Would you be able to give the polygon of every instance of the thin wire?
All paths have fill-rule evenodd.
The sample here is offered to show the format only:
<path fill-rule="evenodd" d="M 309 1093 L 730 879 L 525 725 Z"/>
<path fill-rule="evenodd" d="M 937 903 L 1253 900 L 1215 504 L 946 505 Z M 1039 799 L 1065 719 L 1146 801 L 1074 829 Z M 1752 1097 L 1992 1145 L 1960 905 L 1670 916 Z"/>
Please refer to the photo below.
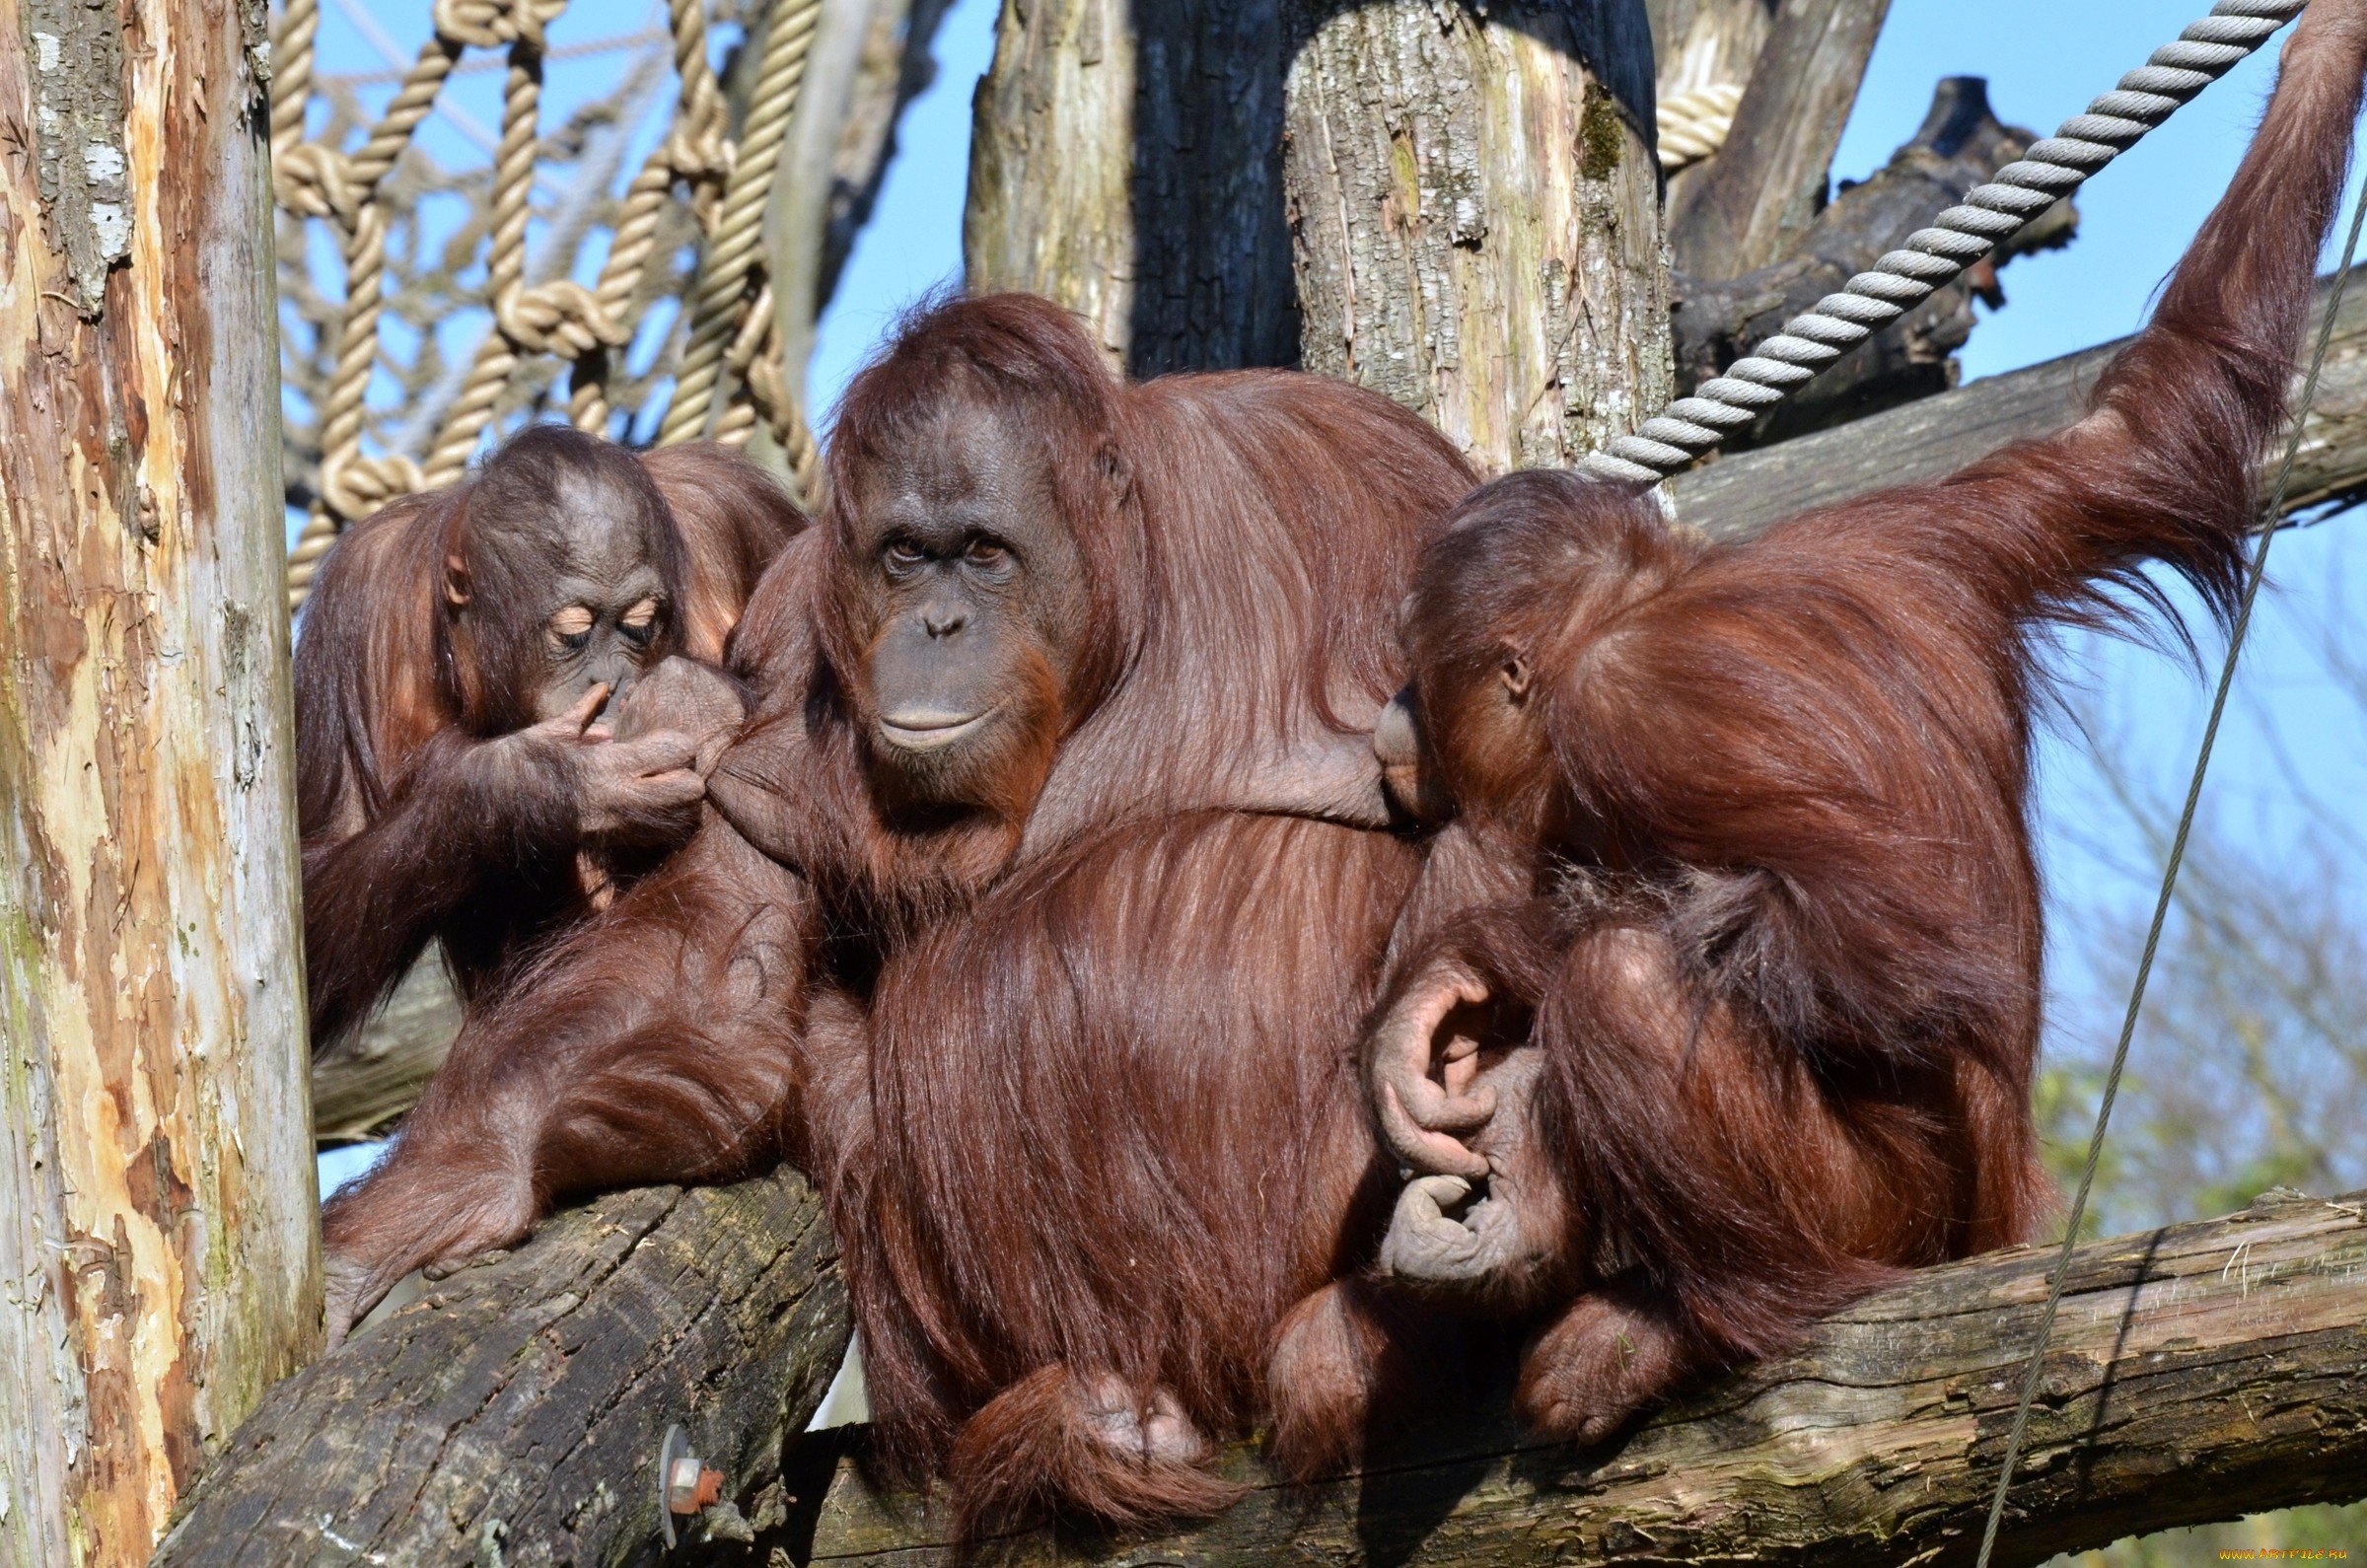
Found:
<path fill-rule="evenodd" d="M 2026 1374 L 2000 1473 L 1987 1515 L 1976 1568 L 1988 1568 L 2011 1483 L 2024 1443 L 2029 1416 L 2119 1087 L 2234 678 L 2282 511 L 2334 329 L 2367 220 L 2367 189 L 2363 189 L 2350 226 L 2340 268 L 2335 277 L 2307 377 L 2292 418 L 2287 446 L 2258 538 L 2226 655 L 2106 1084 L 2084 1166 Z"/>

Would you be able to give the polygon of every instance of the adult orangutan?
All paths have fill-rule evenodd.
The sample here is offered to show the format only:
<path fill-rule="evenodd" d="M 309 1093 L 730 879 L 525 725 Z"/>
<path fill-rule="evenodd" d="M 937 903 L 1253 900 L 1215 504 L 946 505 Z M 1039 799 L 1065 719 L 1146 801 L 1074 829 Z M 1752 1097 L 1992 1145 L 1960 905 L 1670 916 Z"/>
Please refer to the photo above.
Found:
<path fill-rule="evenodd" d="M 878 1412 L 909 1464 L 954 1467 L 958 1505 L 972 1517 L 1043 1498 L 1125 1519 L 1213 1504 L 1222 1494 L 1194 1462 L 1205 1437 L 1245 1422 L 1260 1403 L 1268 1332 L 1283 1308 L 1369 1250 L 1388 1196 L 1354 1074 L 1354 1042 L 1417 851 L 1389 831 L 1369 728 L 1401 677 L 1394 616 L 1419 549 L 1473 479 L 1434 431 L 1382 398 L 1333 382 L 1270 373 L 1117 382 L 1073 320 L 1042 301 L 1008 296 L 948 303 L 919 314 L 845 394 L 829 447 L 829 510 L 774 563 L 733 640 L 730 669 L 760 696 L 747 728 L 707 780 L 707 820 L 692 841 L 471 1022 L 382 1167 L 327 1207 L 331 1329 L 339 1331 L 403 1273 L 516 1240 L 559 1196 L 638 1181 L 720 1178 L 786 1152 L 828 1181 Z M 1353 1238 L 1351 1193 L 1371 1194 Z"/>
<path fill-rule="evenodd" d="M 316 1052 L 364 1020 L 434 938 L 464 997 L 474 999 L 531 944 L 581 918 L 613 879 L 689 834 L 702 792 L 701 771 L 743 715 L 741 695 L 713 667 L 760 572 L 805 520 L 756 465 L 719 446 L 688 446 L 641 455 L 564 427 L 536 424 L 506 443 L 467 483 L 396 502 L 352 528 L 329 553 L 305 610 L 295 658 L 299 790 L 312 1044 Z"/>
<path fill-rule="evenodd" d="M 1382 726 L 1393 785 L 1407 802 L 1455 806 L 1399 931 L 1391 1000 L 1369 1040 L 1367 1083 L 1390 1147 L 1413 1171 L 1383 1249 L 1382 1275 L 1329 1289 L 1295 1312 L 1273 1379 L 1285 1453 L 1311 1466 L 1354 1449 L 1392 1365 L 1389 1323 L 1372 1309 L 1392 1291 L 1533 1316 L 1517 1406 L 1539 1433 L 1596 1441 L 1689 1376 L 1790 1345 L 1811 1321 L 1892 1273 L 2017 1241 L 2044 1206 L 2028 1099 L 2040 1024 L 2041 901 L 2027 820 L 2033 710 L 2046 696 L 2045 639 L 2055 627 L 2120 625 L 2138 608 L 2176 616 L 2143 568 L 2157 562 L 2186 579 L 2222 623 L 2242 597 L 2256 463 L 2281 425 L 2320 248 L 2340 193 L 2367 62 L 2367 0 L 2318 0 L 2287 44 L 2277 94 L 2233 185 L 2178 268 L 2149 326 L 2102 375 L 2087 417 L 2054 438 L 2011 447 L 1942 482 L 1889 491 L 1796 519 L 1748 541 L 1711 543 L 1669 528 L 1651 502 L 1561 474 L 1517 474 L 1472 495 L 1424 556 L 1405 617 L 1412 699 Z"/>

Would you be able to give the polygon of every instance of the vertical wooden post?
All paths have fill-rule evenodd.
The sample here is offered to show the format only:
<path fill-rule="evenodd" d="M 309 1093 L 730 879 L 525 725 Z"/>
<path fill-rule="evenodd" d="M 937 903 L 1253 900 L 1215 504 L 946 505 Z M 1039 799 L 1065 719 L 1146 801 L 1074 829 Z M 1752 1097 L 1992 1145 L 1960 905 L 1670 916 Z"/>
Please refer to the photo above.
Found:
<path fill-rule="evenodd" d="M 1275 0 L 1005 0 L 992 66 L 977 90 L 965 238 L 968 276 L 972 289 L 1025 289 L 1056 300 L 1084 316 L 1112 362 L 1136 375 L 1291 364 L 1297 355 L 1297 325 L 1281 181 L 1283 43 Z"/>
<path fill-rule="evenodd" d="M 1565 464 L 1658 411 L 1673 388 L 1658 173 L 1649 135 L 1655 110 L 1652 49 L 1643 0 L 1536 0 L 1490 7 L 1428 4 L 1420 0 L 1285 0 L 1291 46 L 1286 101 L 1285 178 L 1306 368 L 1367 384 L 1430 418 L 1483 469 Z"/>
<path fill-rule="evenodd" d="M 298 936 L 274 305 L 263 97 L 262 0 L 0 0 L 0 1565 L 143 1563 L 181 1486 L 271 1382 L 299 1364 L 318 1331 L 319 1270 Z"/>

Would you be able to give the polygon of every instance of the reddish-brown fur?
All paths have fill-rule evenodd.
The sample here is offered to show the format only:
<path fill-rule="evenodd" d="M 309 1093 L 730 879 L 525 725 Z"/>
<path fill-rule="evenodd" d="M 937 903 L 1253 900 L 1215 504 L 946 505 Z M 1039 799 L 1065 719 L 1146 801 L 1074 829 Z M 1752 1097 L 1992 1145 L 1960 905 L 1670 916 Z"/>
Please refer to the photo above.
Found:
<path fill-rule="evenodd" d="M 1399 929 L 1393 1011 L 1475 972 L 1545 1059 L 1542 1088 L 1495 1106 L 1542 1134 L 1511 1157 L 1518 1181 L 1560 1181 L 1569 1212 L 1555 1270 L 1522 1271 L 1542 1323 L 1522 1368 L 1521 1412 L 1542 1432 L 1597 1439 L 1692 1373 L 1788 1346 L 1812 1319 L 1899 1269 L 2017 1241 L 2044 1206 L 2027 1096 L 2040 1028 L 2041 899 L 2027 818 L 2031 731 L 2051 628 L 2120 622 L 2132 602 L 2175 619 L 2144 566 L 2166 564 L 2225 622 L 2242 593 L 2255 464 L 2281 424 L 2319 249 L 2340 192 L 2367 51 L 2367 5 L 2313 6 L 2287 51 L 2284 81 L 2236 181 L 2170 282 L 2150 326 L 2100 379 L 2089 418 L 2055 438 L 2010 448 L 1940 483 L 1898 489 L 1788 522 L 1749 542 L 1714 543 L 1671 530 L 1650 503 L 1562 474 L 1518 474 L 1472 496 L 1424 557 L 1406 628 L 1427 757 L 1460 808 Z M 1290 1456 L 1317 1464 L 1358 1442 L 1372 1344 L 1330 1325 L 1279 1396 Z M 1491 1066 L 1457 1095 L 1483 1103 Z M 1503 1129 L 1483 1126 L 1468 1140 L 1483 1155 Z"/>
<path fill-rule="evenodd" d="M 479 997 L 529 947 L 588 912 L 577 857 L 576 777 L 564 752 L 505 755 L 500 765 L 468 766 L 483 742 L 533 725 L 541 612 L 513 608 L 547 565 L 547 542 L 575 523 L 546 500 L 554 474 L 589 473 L 639 507 L 645 556 L 656 564 L 671 606 L 645 656 L 650 669 L 674 654 L 714 664 L 759 573 L 804 521 L 762 471 L 724 448 L 686 447 L 641 456 L 570 431 L 537 427 L 494 456 L 478 477 L 451 489 L 399 501 L 353 527 L 326 558 L 304 614 L 295 662 L 299 793 L 306 891 L 308 980 L 316 1050 L 364 1020 L 431 939 L 439 939 L 464 996 Z M 470 587 L 458 606 L 444 589 L 454 561 L 464 564 Z M 486 548 L 487 530 L 527 533 L 518 548 Z"/>
<path fill-rule="evenodd" d="M 1436 433 L 1377 396 L 1317 379 L 1263 373 L 1119 384 L 1072 321 L 1039 300 L 959 301 L 922 315 L 849 392 L 831 444 L 832 510 L 775 563 L 733 642 L 732 667 L 761 697 L 708 783 L 709 819 L 694 840 L 470 1024 L 383 1167 L 327 1209 L 334 1328 L 410 1268 L 513 1241 L 559 1195 L 640 1180 L 719 1178 L 783 1150 L 828 1181 L 879 1414 L 905 1463 L 953 1473 L 957 1506 L 971 1524 L 1050 1505 L 1125 1520 L 1211 1506 L 1224 1495 L 1191 1456 L 1260 1407 L 1269 1331 L 1287 1302 L 1359 1261 L 1381 1220 L 1371 1139 L 1353 1073 L 1353 1044 L 1416 853 L 1400 838 L 1359 825 L 1380 803 L 1365 728 L 1401 676 L 1393 622 L 1418 551 L 1471 476 Z M 871 612 L 859 585 L 866 496 L 954 420 L 1008 412 L 1047 471 L 1090 591 L 1088 612 L 1028 667 L 1030 724 L 998 747 L 958 807 L 922 803 L 866 740 Z"/>
<path fill-rule="evenodd" d="M 1457 699 L 1424 682 L 1469 818 L 1436 840 L 1419 880 L 1404 842 L 1325 820 L 1304 768 L 1392 687 L 1390 610 L 1465 474 L 1435 439 L 1378 401 L 1320 382 L 1261 376 L 1118 386 L 1072 324 L 1036 301 L 966 301 L 922 318 L 852 392 L 832 452 L 833 516 L 788 550 L 754 598 L 732 656 L 763 704 L 713 779 L 699 836 L 472 1024 L 385 1167 L 328 1210 L 334 1326 L 412 1266 L 513 1240 L 561 1194 L 639 1180 L 716 1178 L 784 1149 L 826 1179 L 885 1427 L 906 1463 L 945 1470 L 971 1529 L 1049 1506 L 1137 1521 L 1220 1504 L 1200 1451 L 1272 1401 L 1283 1459 L 1307 1466 L 1355 1446 L 1384 1403 L 1423 1381 L 1430 1317 L 1361 1272 L 1387 1199 L 1350 1054 L 1394 917 L 1401 991 L 1445 956 L 1483 963 L 1504 997 L 1535 1001 L 1534 1047 L 1551 1057 L 1541 1149 L 1578 1216 L 1564 1263 L 1593 1287 L 1558 1300 L 1531 1354 L 1525 1408 L 1548 1430 L 1588 1432 L 1714 1357 L 1763 1350 L 1884 1267 L 2001 1241 L 2032 1204 L 2025 1099 L 2038 940 L 2022 802 L 2035 627 L 2105 612 L 2089 585 L 2167 557 L 2225 605 L 2247 491 L 2237 462 L 2272 426 L 2360 50 L 2348 46 L 2345 83 L 2287 93 L 2225 221 L 2204 236 L 2151 337 L 2105 390 L 2144 388 L 2150 403 L 1931 488 L 1797 523 L 1747 548 L 1677 542 L 1630 503 L 1538 479 L 1483 494 L 1425 572 L 1434 610 L 1474 539 L 1542 540 L 1542 557 L 1482 572 L 1467 623 L 1538 638 L 1554 740 L 1547 792 L 1458 769 Z M 1091 609 L 1031 680 L 1033 714 L 960 809 L 926 805 L 867 748 L 851 497 L 963 407 L 1012 411 L 1039 446 L 1091 586 Z M 1552 641 L 1596 581 L 1642 626 L 1664 600 L 1703 665 L 1671 670 L 1667 639 L 1609 640 L 1616 687 Z M 1412 655 L 1425 677 L 1455 669 L 1442 612 L 1415 613 Z M 1541 847 L 1579 853 L 1591 870 L 1563 888 L 1537 877 Z M 2292 171 L 2264 192 L 2263 158 Z"/>

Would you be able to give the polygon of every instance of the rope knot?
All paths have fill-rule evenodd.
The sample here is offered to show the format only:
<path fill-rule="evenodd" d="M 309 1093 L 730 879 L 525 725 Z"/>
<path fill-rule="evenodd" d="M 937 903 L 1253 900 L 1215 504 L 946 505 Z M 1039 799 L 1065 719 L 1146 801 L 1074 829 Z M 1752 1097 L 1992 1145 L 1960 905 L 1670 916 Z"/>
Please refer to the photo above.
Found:
<path fill-rule="evenodd" d="M 678 119 L 665 144 L 664 159 L 676 177 L 694 183 L 704 180 L 721 180 L 729 176 L 735 161 L 735 148 L 726 138 L 720 123 L 703 117 L 695 127 Z"/>
<path fill-rule="evenodd" d="M 375 458 L 355 452 L 325 456 L 322 465 L 321 498 L 330 512 L 349 521 L 366 517 L 390 502 L 424 488 L 420 467 L 411 458 L 397 454 Z"/>
<path fill-rule="evenodd" d="M 495 48 L 522 41 L 538 50 L 542 45 L 544 25 L 564 9 L 565 0 L 435 0 L 431 15 L 435 32 L 441 36 L 468 47 Z"/>
<path fill-rule="evenodd" d="M 571 279 L 557 279 L 533 287 L 511 287 L 494 301 L 494 314 L 502 333 L 523 350 L 576 359 L 601 347 L 619 348 L 630 341 L 631 333 L 589 288 Z"/>
<path fill-rule="evenodd" d="M 283 208 L 309 218 L 343 218 L 358 210 L 365 190 L 354 178 L 352 161 L 339 150 L 320 142 L 300 142 L 273 158 L 274 196 Z"/>

